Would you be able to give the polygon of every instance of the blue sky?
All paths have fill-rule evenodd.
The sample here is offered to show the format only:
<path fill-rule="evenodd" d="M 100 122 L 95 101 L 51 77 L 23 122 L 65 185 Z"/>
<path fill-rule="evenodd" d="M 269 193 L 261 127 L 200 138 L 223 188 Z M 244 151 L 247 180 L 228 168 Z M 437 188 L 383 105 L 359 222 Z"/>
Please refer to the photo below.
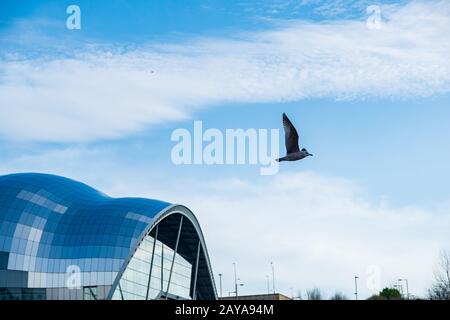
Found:
<path fill-rule="evenodd" d="M 383 272 L 382 285 L 390 285 L 401 273 L 411 278 L 412 287 L 420 296 L 432 279 L 433 258 L 448 245 L 449 208 L 450 118 L 449 4 L 444 1 L 335 1 L 332 5 L 326 1 L 87 1 L 1 1 L 0 13 L 0 172 L 33 171 L 51 172 L 82 180 L 115 196 L 138 195 L 188 204 L 203 222 L 216 273 L 223 272 L 231 283 L 232 261 L 238 261 L 247 293 L 263 292 L 269 260 L 274 259 L 279 269 L 280 290 L 289 293 L 291 287 L 300 290 L 317 285 L 329 293 L 338 289 L 351 296 L 353 274 L 365 272 L 368 265 L 379 265 Z M 277 177 L 260 177 L 258 166 L 175 166 L 170 159 L 172 131 L 177 128 L 192 128 L 193 120 L 202 120 L 205 128 L 281 128 L 281 112 L 286 112 L 299 130 L 301 142 L 316 156 L 300 163 L 283 164 Z M 234 242 L 247 241 L 244 229 L 254 225 L 253 241 L 237 249 L 230 239 L 219 238 L 218 215 L 228 217 L 221 222 L 243 232 Z M 67 30 L 65 9 L 70 3 L 81 7 L 82 30 Z M 374 4 L 381 7 L 382 27 L 379 31 L 366 28 L 367 7 Z M 284 201 L 277 214 L 299 208 L 299 216 L 280 218 L 291 222 L 268 231 L 265 223 L 278 223 L 271 208 L 277 208 L 278 201 Z M 260 237 L 274 245 L 250 259 L 248 252 Z M 299 239 L 290 228 L 296 223 L 316 232 Z M 325 279 L 319 275 L 330 270 L 342 270 L 341 277 Z M 231 226 L 234 216 L 242 217 L 241 227 Z M 250 207 L 258 208 L 258 215 L 245 217 Z M 277 250 L 284 243 L 306 243 Z M 234 202 L 232 214 L 225 208 L 230 201 Z M 375 291 L 363 287 L 363 294 L 368 295 Z M 397 253 L 393 252 L 392 242 L 397 242 Z M 422 263 L 424 252 L 429 261 Z M 303 274 L 292 274 L 300 268 Z"/>

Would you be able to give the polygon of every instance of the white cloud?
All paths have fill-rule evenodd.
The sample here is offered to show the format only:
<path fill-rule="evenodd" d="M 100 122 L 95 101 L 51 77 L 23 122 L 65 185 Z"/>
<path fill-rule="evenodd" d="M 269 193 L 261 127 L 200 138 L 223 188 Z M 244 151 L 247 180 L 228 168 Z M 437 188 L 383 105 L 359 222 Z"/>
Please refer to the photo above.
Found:
<path fill-rule="evenodd" d="M 134 166 L 126 166 L 114 160 L 114 152 L 108 148 L 87 150 L 73 147 L 58 151 L 52 150 L 31 156 L 24 156 L 3 164 L 1 172 L 39 171 L 59 174 L 85 182 L 114 197 L 137 196 L 160 199 L 189 206 L 198 217 L 206 238 L 215 273 L 224 273 L 224 292 L 232 291 L 232 262 L 237 262 L 239 275 L 245 284 L 241 293 L 261 293 L 266 291 L 266 274 L 270 274 L 270 261 L 275 261 L 277 289 L 290 295 L 290 287 L 303 290 L 317 285 L 329 294 L 336 290 L 344 291 L 350 298 L 353 291 L 353 275 L 360 275 L 360 295 L 364 297 L 376 292 L 367 288 L 367 268 L 372 265 L 378 266 L 382 272 L 381 285 L 392 285 L 400 277 L 409 279 L 411 292 L 416 295 L 423 295 L 431 282 L 437 255 L 449 242 L 448 228 L 450 224 L 449 203 L 431 208 L 425 208 L 414 205 L 393 207 L 385 197 L 378 200 L 370 199 L 362 186 L 344 178 L 326 176 L 313 172 L 288 172 L 269 177 L 244 178 L 240 177 L 225 178 L 213 176 L 206 180 L 178 175 L 172 178 L 158 168 Z"/>
<path fill-rule="evenodd" d="M 447 55 L 450 50 L 450 4 L 446 1 L 414 2 L 386 12 L 382 30 L 368 30 L 364 21 L 343 20 L 326 23 L 300 21 L 287 23 L 271 31 L 240 35 L 234 39 L 205 38 L 174 45 L 151 45 L 123 52 L 92 46 L 82 54 L 75 54 L 70 58 L 3 59 L 1 63 L 0 82 L 0 136 L 7 139 L 70 142 L 120 138 L 164 121 L 187 119 L 198 109 L 226 102 L 259 102 L 292 101 L 319 97 L 344 98 L 391 97 L 395 98 L 424 97 L 447 92 L 450 88 L 450 62 Z"/>
<path fill-rule="evenodd" d="M 173 182 L 161 182 L 158 187 L 148 185 L 149 178 L 141 177 L 125 185 L 107 182 L 103 188 L 115 196 L 134 195 L 159 198 L 188 205 L 200 219 L 209 248 L 215 273 L 224 273 L 224 294 L 232 290 L 232 262 L 237 262 L 239 275 L 245 285 L 241 293 L 263 293 L 266 289 L 266 274 L 270 274 L 270 260 L 276 263 L 276 283 L 279 291 L 289 294 L 291 286 L 302 291 L 317 285 L 330 295 L 336 290 L 344 291 L 350 298 L 353 292 L 353 278 L 355 274 L 360 275 L 360 296 L 365 297 L 378 292 L 367 287 L 366 283 L 369 279 L 368 268 L 374 265 L 381 269 L 380 285 L 385 286 L 393 285 L 400 277 L 409 279 L 411 292 L 422 297 L 431 283 L 437 254 L 449 242 L 448 229 L 450 218 L 447 212 L 448 206 L 432 208 L 423 208 L 413 205 L 401 207 L 393 206 L 383 198 L 378 201 L 369 200 L 363 189 L 351 181 L 342 178 L 325 176 L 312 172 L 290 172 L 271 177 L 261 177 L 256 179 L 234 178 L 228 179 L 212 178 L 203 183 L 183 178 L 183 183 L 178 189 Z"/>
<path fill-rule="evenodd" d="M 423 295 L 432 278 L 434 258 L 448 241 L 448 229 L 450 217 L 437 209 L 425 209 L 413 206 L 403 207 L 394 207 L 382 201 L 373 204 L 356 184 L 344 179 L 323 176 L 314 172 L 281 174 L 272 178 L 248 181 L 235 179 L 231 181 L 212 180 L 205 186 L 195 185 L 196 193 L 182 192 L 171 197 L 190 206 L 199 217 L 206 234 L 216 272 L 225 273 L 228 277 L 227 288 L 231 289 L 231 261 L 238 261 L 240 276 L 247 285 L 246 293 L 265 292 L 265 274 L 270 274 L 269 263 L 272 259 L 276 263 L 278 288 L 288 294 L 291 287 L 305 290 L 316 285 L 324 289 L 329 295 L 335 290 L 344 291 L 349 297 L 353 291 L 353 276 L 357 274 L 361 277 L 360 290 L 362 298 L 376 292 L 368 289 L 365 283 L 368 279 L 367 268 L 372 265 L 378 266 L 382 272 L 381 285 L 390 286 L 400 277 L 409 277 L 413 294 Z"/>

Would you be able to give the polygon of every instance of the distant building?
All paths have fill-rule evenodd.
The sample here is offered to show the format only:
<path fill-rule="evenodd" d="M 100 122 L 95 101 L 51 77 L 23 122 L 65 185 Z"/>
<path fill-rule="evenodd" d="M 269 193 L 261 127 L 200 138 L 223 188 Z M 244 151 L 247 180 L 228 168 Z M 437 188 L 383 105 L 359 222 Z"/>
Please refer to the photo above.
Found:
<path fill-rule="evenodd" d="M 220 298 L 220 300 L 270 300 L 274 301 L 281 300 L 293 300 L 287 296 L 284 295 L 279 293 L 274 293 L 276 294 L 267 294 L 251 295 L 237 296 L 239 297 L 234 296 L 224 297 Z"/>

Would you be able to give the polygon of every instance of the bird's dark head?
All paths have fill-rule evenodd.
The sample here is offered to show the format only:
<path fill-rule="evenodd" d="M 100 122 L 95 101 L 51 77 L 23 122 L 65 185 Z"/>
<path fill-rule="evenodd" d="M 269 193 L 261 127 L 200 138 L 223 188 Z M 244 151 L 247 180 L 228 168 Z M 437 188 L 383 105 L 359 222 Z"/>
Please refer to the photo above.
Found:
<path fill-rule="evenodd" d="M 310 154 L 306 148 L 302 148 L 304 149 L 300 150 L 306 154 L 306 156 L 313 156 L 313 154 Z"/>

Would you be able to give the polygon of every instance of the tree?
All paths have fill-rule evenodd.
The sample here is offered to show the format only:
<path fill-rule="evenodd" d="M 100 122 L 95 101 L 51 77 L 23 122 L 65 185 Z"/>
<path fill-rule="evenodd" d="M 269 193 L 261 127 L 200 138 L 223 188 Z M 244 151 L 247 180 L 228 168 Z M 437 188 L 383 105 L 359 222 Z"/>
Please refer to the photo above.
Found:
<path fill-rule="evenodd" d="M 392 288 L 384 288 L 378 295 L 374 295 L 369 298 L 368 300 L 401 300 L 402 298 L 401 294 L 398 289 Z"/>
<path fill-rule="evenodd" d="M 438 267 L 434 274 L 435 280 L 433 285 L 428 291 L 428 298 L 431 300 L 450 300 L 450 251 L 441 251 Z"/>
<path fill-rule="evenodd" d="M 323 300 L 323 295 L 319 288 L 312 288 L 314 289 L 307 290 L 306 294 L 307 296 L 307 300 Z"/>
<path fill-rule="evenodd" d="M 378 294 L 382 297 L 388 300 L 398 300 L 402 299 L 402 296 L 398 289 L 392 288 L 385 288 Z"/>
<path fill-rule="evenodd" d="M 347 295 L 346 297 L 343 293 L 339 292 L 337 292 L 329 299 L 332 300 L 348 300 Z"/>

